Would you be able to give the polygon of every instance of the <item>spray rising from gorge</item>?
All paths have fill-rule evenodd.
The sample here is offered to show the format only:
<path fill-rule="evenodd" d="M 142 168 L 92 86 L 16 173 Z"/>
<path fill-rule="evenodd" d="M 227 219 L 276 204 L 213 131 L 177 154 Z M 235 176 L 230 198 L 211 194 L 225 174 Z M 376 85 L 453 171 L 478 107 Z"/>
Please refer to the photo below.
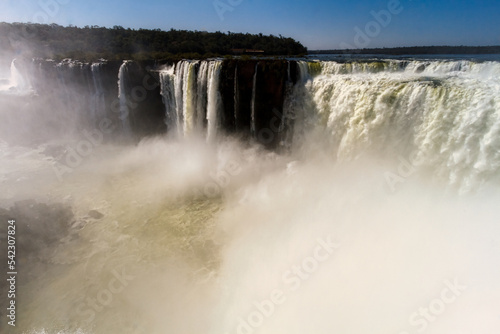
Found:
<path fill-rule="evenodd" d="M 500 257 L 497 239 L 500 154 L 499 62 L 495 61 L 412 59 L 303 60 L 211 59 L 159 64 L 135 61 L 84 63 L 80 62 L 12 61 L 10 77 L 2 81 L 1 107 L 2 206 L 10 209 L 0 215 L 15 215 L 18 221 L 36 220 L 38 228 L 25 227 L 20 234 L 25 270 L 19 281 L 19 328 L 32 333 L 286 333 L 450 333 L 476 331 L 478 323 L 492 333 L 500 328 L 496 314 L 500 292 L 496 284 L 500 275 L 494 264 Z M 47 202 L 63 206 L 42 206 Z"/>

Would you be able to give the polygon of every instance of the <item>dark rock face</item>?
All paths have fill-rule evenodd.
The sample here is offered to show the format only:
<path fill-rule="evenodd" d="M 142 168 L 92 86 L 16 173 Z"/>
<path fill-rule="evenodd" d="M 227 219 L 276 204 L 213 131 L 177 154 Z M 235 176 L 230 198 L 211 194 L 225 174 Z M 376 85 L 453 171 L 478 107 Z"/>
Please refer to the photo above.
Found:
<path fill-rule="evenodd" d="M 125 87 L 130 121 L 133 134 L 138 137 L 142 137 L 160 134 L 166 131 L 166 126 L 164 121 L 165 109 L 160 92 L 160 83 L 157 78 L 150 73 L 154 66 L 152 62 L 131 62 L 127 64 L 127 78 Z"/>
<path fill-rule="evenodd" d="M 235 113 L 236 117 L 235 126 L 236 131 L 240 132 L 246 136 L 250 136 L 251 126 L 251 110 L 253 87 L 253 80 L 257 61 L 251 60 L 249 61 L 238 61 L 236 66 L 237 76 L 235 80 L 236 91 L 235 99 Z"/>
<path fill-rule="evenodd" d="M 221 125 L 225 132 L 230 133 L 236 133 L 236 117 L 235 108 L 237 104 L 235 100 L 236 96 L 235 93 L 235 89 L 238 89 L 235 81 L 238 75 L 237 71 L 238 65 L 236 61 L 232 60 L 224 61 L 221 71 L 221 78 L 219 90 L 221 93 L 223 104 L 223 111 L 221 119 Z"/>
<path fill-rule="evenodd" d="M 280 135 L 280 127 L 282 120 L 284 99 L 285 97 L 285 85 L 287 78 L 287 63 L 280 61 L 272 61 L 268 62 L 259 62 L 257 68 L 255 102 L 255 136 L 259 142 L 270 148 L 275 147 L 279 143 Z"/>
<path fill-rule="evenodd" d="M 223 99 L 224 109 L 222 125 L 225 132 L 236 133 L 248 138 L 252 138 L 270 149 L 276 147 L 283 136 L 281 125 L 283 112 L 286 83 L 293 85 L 297 80 L 297 70 L 295 62 L 291 62 L 283 60 L 229 60 L 224 62 L 221 74 L 221 84 L 220 89 Z"/>
<path fill-rule="evenodd" d="M 117 61 L 104 61 L 96 65 L 67 61 L 57 64 L 52 61 L 37 60 L 28 66 L 32 78 L 32 85 L 37 94 L 32 103 L 32 108 L 38 108 L 44 116 L 42 129 L 53 128 L 53 133 L 69 132 L 86 128 L 97 129 L 104 118 L 111 124 L 112 133 L 104 134 L 106 139 L 118 138 L 123 132 L 123 114 L 120 106 L 118 80 L 118 74 L 123 62 Z M 283 111 L 286 89 L 297 81 L 298 71 L 296 62 L 278 59 L 229 59 L 223 61 L 220 74 L 219 92 L 222 99 L 221 127 L 220 132 L 254 140 L 269 148 L 275 148 L 283 138 Z M 157 71 L 160 66 L 155 61 L 126 62 L 125 80 L 123 81 L 126 100 L 127 116 L 133 139 L 138 140 L 143 137 L 161 134 L 167 132 L 165 121 L 165 106 L 162 99 L 160 80 Z"/>

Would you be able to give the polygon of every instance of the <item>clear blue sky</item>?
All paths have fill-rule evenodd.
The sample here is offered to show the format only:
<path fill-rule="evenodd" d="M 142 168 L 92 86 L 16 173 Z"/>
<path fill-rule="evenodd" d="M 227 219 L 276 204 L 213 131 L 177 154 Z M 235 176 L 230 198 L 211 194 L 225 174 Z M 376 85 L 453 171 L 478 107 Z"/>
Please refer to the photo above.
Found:
<path fill-rule="evenodd" d="M 245 32 L 281 35 L 297 39 L 310 49 L 335 49 L 343 46 L 384 47 L 426 45 L 500 45 L 500 0 L 399 0 L 401 12 L 390 15 L 390 23 L 382 25 L 376 21 L 371 13 L 387 9 L 392 0 L 188 0 L 0 0 L 0 21 L 50 23 L 81 26 L 94 25 L 110 27 L 120 25 L 126 28 L 159 28 L 165 30 L 172 28 L 195 30 Z M 356 27 L 365 34 L 368 24 L 368 34 L 360 37 Z M 214 3 L 218 4 L 219 14 L 215 8 Z"/>

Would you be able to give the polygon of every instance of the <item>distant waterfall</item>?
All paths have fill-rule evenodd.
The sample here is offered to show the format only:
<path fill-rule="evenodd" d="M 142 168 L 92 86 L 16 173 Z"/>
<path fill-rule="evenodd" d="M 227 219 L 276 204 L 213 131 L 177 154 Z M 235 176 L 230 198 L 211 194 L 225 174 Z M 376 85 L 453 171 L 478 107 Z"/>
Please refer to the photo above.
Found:
<path fill-rule="evenodd" d="M 291 142 L 291 128 L 292 124 L 288 121 L 293 120 L 295 112 L 294 107 L 294 88 L 295 86 L 292 81 L 291 74 L 291 64 L 292 63 L 288 62 L 287 67 L 287 78 L 285 90 L 285 95 L 283 109 L 283 113 L 279 127 L 280 141 L 280 146 L 288 146 Z"/>
<path fill-rule="evenodd" d="M 177 123 L 177 110 L 175 94 L 175 67 L 173 66 L 166 69 L 160 71 L 159 75 L 160 77 L 161 93 L 165 107 L 165 122 L 167 126 L 167 131 L 176 131 Z"/>
<path fill-rule="evenodd" d="M 208 83 L 207 96 L 208 94 L 207 109 L 207 119 L 208 123 L 207 132 L 207 141 L 213 141 L 217 133 L 220 121 L 221 97 L 219 90 L 220 73 L 221 69 L 222 61 L 211 61 L 209 65 Z"/>
<path fill-rule="evenodd" d="M 128 137 L 131 135 L 131 129 L 129 115 L 129 109 L 127 103 L 126 85 L 127 75 L 128 69 L 127 68 L 129 61 L 124 61 L 119 69 L 118 78 L 118 89 L 119 93 L 118 97 L 119 99 L 120 113 L 120 117 L 119 117 L 122 122 L 122 127 L 124 135 Z"/>
<path fill-rule="evenodd" d="M 11 88 L 15 88 L 18 91 L 25 91 L 30 89 L 30 86 L 24 77 L 19 70 L 16 65 L 16 59 L 15 59 L 11 62 L 10 69 L 10 84 Z"/>
<path fill-rule="evenodd" d="M 180 136 L 186 136 L 193 132 L 195 125 L 196 101 L 196 68 L 199 62 L 200 61 L 182 61 L 177 64 L 175 70 L 175 78 L 174 82 L 175 88 L 176 112 L 177 116 L 177 128 Z"/>
<path fill-rule="evenodd" d="M 283 110 L 283 116 L 281 120 L 280 129 L 279 133 L 282 134 L 280 145 L 287 147 L 292 144 L 293 139 L 304 135 L 308 122 L 314 123 L 313 117 L 311 116 L 309 111 L 315 108 L 308 89 L 307 86 L 312 78 L 309 71 L 309 63 L 305 61 L 296 61 L 297 71 L 297 81 L 294 85 L 291 81 L 290 62 L 288 69 L 288 80 L 285 95 Z"/>
<path fill-rule="evenodd" d="M 88 83 L 86 82 L 84 64 L 80 62 L 73 61 L 70 59 L 66 59 L 56 65 L 58 84 L 57 92 L 59 95 L 59 100 L 63 105 L 65 117 L 77 122 L 87 122 L 89 114 L 88 87 Z"/>
<path fill-rule="evenodd" d="M 219 89 L 220 77 L 220 72 L 222 64 L 221 60 L 205 61 L 192 61 L 186 60 L 179 62 L 175 65 L 166 69 L 159 71 L 161 87 L 161 92 L 165 107 L 165 119 L 169 129 L 177 128 L 177 134 L 181 137 L 188 136 L 192 133 L 202 133 L 206 131 L 207 140 L 212 140 L 216 135 L 220 120 L 220 110 L 222 101 Z M 205 127 L 205 122 L 207 122 L 206 130 Z"/>
<path fill-rule="evenodd" d="M 193 132 L 195 125 L 196 101 L 196 67 L 199 62 L 197 61 L 193 61 L 184 66 L 183 81 L 183 131 L 185 136 L 189 135 Z"/>
<path fill-rule="evenodd" d="M 197 87 L 197 97 L 196 120 L 196 125 L 198 129 L 204 128 L 206 122 L 207 112 L 207 106 L 208 98 L 207 93 L 208 87 L 209 61 L 202 61 L 198 72 Z"/>
<path fill-rule="evenodd" d="M 95 121 L 101 118 L 105 117 L 106 110 L 105 101 L 105 92 L 103 86 L 101 71 L 102 71 L 102 63 L 93 63 L 91 66 L 91 72 L 93 85 L 94 89 L 92 97 L 92 119 Z"/>
<path fill-rule="evenodd" d="M 184 85 L 183 87 L 184 73 L 184 68 L 190 63 L 186 61 L 182 61 L 177 63 L 175 69 L 174 92 L 176 104 L 175 103 L 176 111 L 176 127 L 179 136 L 183 136 L 183 123 L 184 119 L 183 114 L 183 93 Z"/>
<path fill-rule="evenodd" d="M 19 65 L 16 59 L 13 59 L 10 65 L 10 74 L 8 78 L 4 78 L 0 79 L 0 93 L 5 93 L 17 95 L 33 91 L 31 85 L 27 77 L 20 71 L 18 67 Z"/>

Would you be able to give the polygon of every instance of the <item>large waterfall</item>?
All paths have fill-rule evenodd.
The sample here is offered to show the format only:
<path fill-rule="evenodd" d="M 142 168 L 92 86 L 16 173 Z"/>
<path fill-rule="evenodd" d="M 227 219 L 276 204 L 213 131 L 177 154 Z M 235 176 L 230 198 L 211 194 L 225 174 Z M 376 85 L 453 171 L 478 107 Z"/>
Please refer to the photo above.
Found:
<path fill-rule="evenodd" d="M 481 182 L 498 175 L 500 164 L 500 101 L 498 76 L 500 65 L 495 62 L 475 63 L 468 61 L 431 62 L 427 61 L 393 61 L 354 63 L 322 62 L 320 74 L 307 84 L 315 106 L 319 124 L 325 131 L 333 153 L 340 159 L 353 159 L 359 154 L 369 152 L 392 156 L 401 155 L 407 157 L 413 153 L 423 167 L 430 168 L 435 175 L 465 191 Z"/>
<path fill-rule="evenodd" d="M 20 333 L 109 334 L 201 333 L 206 334 L 326 334 L 335 333 L 414 334 L 497 333 L 500 329 L 499 215 L 500 183 L 500 61 L 410 57 L 383 59 L 333 56 L 319 59 L 216 59 L 175 61 L 101 61 L 90 64 L 73 61 L 15 60 L 0 83 L 0 198 L 1 244 L 6 246 L 8 220 L 16 219 L 16 299 L 17 329 Z M 7 293 L 0 294 L 0 316 L 7 319 Z M 7 280 L 2 280 L 0 291 L 8 291 Z M 1 321 L 0 333 L 11 328 Z"/>
<path fill-rule="evenodd" d="M 129 98 L 127 95 L 127 90 L 126 86 L 127 82 L 128 67 L 129 61 L 124 61 L 119 70 L 118 77 L 118 96 L 120 104 L 119 111 L 120 109 L 120 118 L 122 122 L 123 133 L 127 136 L 130 136 L 131 132 L 129 109 L 129 101 L 128 103 Z"/>
<path fill-rule="evenodd" d="M 8 78 L 0 79 L 0 93 L 16 94 L 19 95 L 27 94 L 31 92 L 31 85 L 29 81 L 29 78 L 20 71 L 18 62 L 15 58 L 10 64 L 9 73 L 10 74 Z"/>
<path fill-rule="evenodd" d="M 188 136 L 194 132 L 199 132 L 206 131 L 208 140 L 213 140 L 220 125 L 218 119 L 220 118 L 221 100 L 219 89 L 220 71 L 222 61 L 216 60 L 211 61 L 179 61 L 175 67 L 169 67 L 159 71 L 161 86 L 161 94 L 163 98 L 165 106 L 165 119 L 169 127 L 177 127 L 179 136 Z M 206 130 L 204 130 L 207 123 L 208 123 Z"/>
<path fill-rule="evenodd" d="M 106 113 L 105 98 L 105 93 L 103 85 L 102 73 L 102 69 L 103 63 L 93 63 L 91 66 L 92 82 L 94 87 L 93 98 L 92 111 L 91 109 L 92 114 L 92 118 L 94 122 L 101 118 L 105 117 Z"/>
<path fill-rule="evenodd" d="M 220 94 L 218 90 L 220 77 L 220 70 L 221 64 L 219 61 L 209 65 L 208 71 L 207 98 L 207 118 L 208 124 L 207 139 L 210 141 L 214 140 L 217 133 L 218 128 L 220 124 L 220 109 L 221 99 Z"/>

